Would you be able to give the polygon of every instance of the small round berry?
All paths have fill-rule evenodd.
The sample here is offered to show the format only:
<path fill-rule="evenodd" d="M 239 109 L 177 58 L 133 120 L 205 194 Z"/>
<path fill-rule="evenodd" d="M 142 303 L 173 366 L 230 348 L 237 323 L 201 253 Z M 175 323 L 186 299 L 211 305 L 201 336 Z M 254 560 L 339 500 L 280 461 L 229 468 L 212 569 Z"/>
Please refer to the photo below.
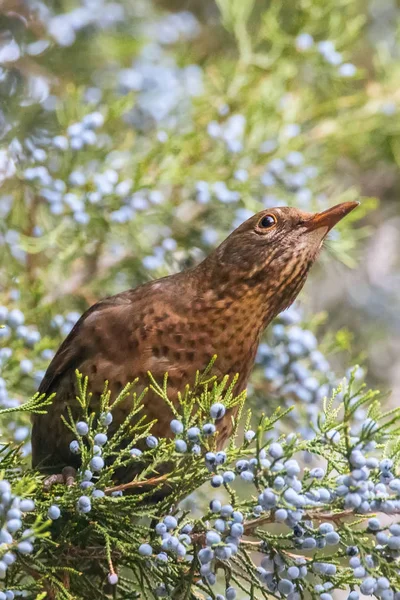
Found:
<path fill-rule="evenodd" d="M 331 531 L 326 534 L 325 538 L 328 545 L 335 545 L 339 543 L 340 539 L 340 538 L 339 534 L 335 531 Z"/>
<path fill-rule="evenodd" d="M 88 469 L 87 468 L 84 472 L 82 477 L 83 481 L 91 481 L 91 480 L 93 477 L 93 472 Z"/>
<path fill-rule="evenodd" d="M 210 510 L 214 513 L 219 513 L 221 510 L 222 506 L 220 501 L 215 499 L 212 499 L 210 503 Z"/>
<path fill-rule="evenodd" d="M 214 434 L 216 430 L 216 428 L 214 424 L 212 423 L 208 423 L 204 425 L 202 429 L 204 435 L 206 436 L 210 436 Z"/>
<path fill-rule="evenodd" d="M 278 588 L 279 592 L 285 596 L 287 596 L 292 593 L 294 588 L 293 584 L 290 580 L 286 579 L 281 579 L 278 584 Z"/>
<path fill-rule="evenodd" d="M 196 442 L 199 440 L 200 432 L 199 428 L 197 427 L 192 427 L 187 430 L 187 436 L 190 442 Z"/>
<path fill-rule="evenodd" d="M 282 508 L 275 511 L 275 521 L 280 522 L 285 522 L 288 517 L 288 513 L 286 509 L 285 509 Z"/>
<path fill-rule="evenodd" d="M 95 444 L 101 446 L 105 445 L 108 440 L 108 438 L 106 434 L 103 433 L 99 433 L 95 435 L 94 440 Z"/>
<path fill-rule="evenodd" d="M 283 477 L 279 476 L 275 478 L 274 481 L 273 485 L 275 489 L 279 491 L 283 489 L 285 486 L 285 481 Z"/>
<path fill-rule="evenodd" d="M 276 442 L 271 444 L 268 450 L 268 452 L 272 458 L 277 459 L 281 458 L 284 454 L 282 446 L 278 443 Z"/>
<path fill-rule="evenodd" d="M 176 452 L 181 453 L 185 453 L 187 450 L 187 445 L 185 441 L 181 439 L 177 439 L 175 442 L 175 448 Z"/>
<path fill-rule="evenodd" d="M 140 555 L 145 556 L 151 556 L 153 553 L 153 549 L 151 545 L 147 543 L 144 543 L 140 545 L 138 550 Z"/>
<path fill-rule="evenodd" d="M 56 505 L 51 505 L 48 510 L 47 514 L 48 518 L 52 520 L 56 520 L 61 516 L 61 512 L 60 508 Z"/>
<path fill-rule="evenodd" d="M 29 554 L 33 552 L 33 544 L 28 541 L 22 541 L 18 543 L 17 547 L 18 551 L 22 554 Z"/>
<path fill-rule="evenodd" d="M 7 530 L 11 533 L 14 533 L 20 529 L 21 529 L 22 525 L 22 521 L 19 519 L 15 519 L 15 518 L 7 521 L 6 526 Z"/>
<path fill-rule="evenodd" d="M 82 481 L 80 485 L 80 488 L 84 490 L 87 489 L 88 489 L 94 486 L 94 483 L 90 481 Z"/>
<path fill-rule="evenodd" d="M 240 523 L 236 523 L 236 522 L 231 526 L 230 533 L 232 537 L 238 538 L 242 536 L 244 531 L 244 528 L 242 524 Z"/>
<path fill-rule="evenodd" d="M 225 471 L 223 474 L 223 480 L 225 484 L 227 484 L 232 483 L 235 479 L 235 473 L 232 471 Z"/>
<path fill-rule="evenodd" d="M 249 461 L 243 459 L 236 461 L 236 470 L 240 473 L 247 470 L 249 467 Z"/>
<path fill-rule="evenodd" d="M 176 528 L 178 523 L 177 522 L 176 518 L 171 515 L 167 515 L 163 520 L 164 523 L 168 530 L 171 530 Z"/>
<path fill-rule="evenodd" d="M 77 504 L 77 508 L 79 512 L 86 513 L 90 512 L 91 508 L 91 502 L 89 497 L 87 496 L 82 496 L 78 499 Z"/>
<path fill-rule="evenodd" d="M 170 427 L 172 432 L 177 435 L 182 433 L 184 429 L 183 423 L 177 419 L 173 419 L 170 423 Z"/>
<path fill-rule="evenodd" d="M 334 532 L 334 528 L 332 524 L 330 523 L 322 523 L 319 527 L 319 532 L 320 534 L 325 535 L 330 532 Z"/>
<path fill-rule="evenodd" d="M 104 491 L 99 489 L 95 489 L 92 493 L 92 497 L 94 498 L 98 498 L 106 496 Z"/>
<path fill-rule="evenodd" d="M 89 428 L 86 422 L 81 421 L 76 423 L 76 429 L 78 434 L 84 436 L 88 434 Z"/>
<path fill-rule="evenodd" d="M 361 451 L 357 450 L 353 450 L 350 455 L 349 460 L 352 466 L 358 469 L 361 469 L 366 464 L 366 460 L 364 456 Z"/>
<path fill-rule="evenodd" d="M 208 463 L 210 465 L 214 465 L 216 461 L 216 455 L 212 452 L 207 452 L 204 457 L 207 464 Z"/>
<path fill-rule="evenodd" d="M 79 442 L 76 440 L 72 440 L 69 446 L 71 453 L 75 454 L 79 454 L 80 452 Z"/>
<path fill-rule="evenodd" d="M 380 462 L 379 467 L 381 471 L 390 471 L 390 470 L 393 466 L 393 461 L 390 459 L 389 458 L 385 458 Z"/>
<path fill-rule="evenodd" d="M 185 556 L 187 551 L 186 550 L 185 546 L 181 543 L 178 543 L 175 549 L 176 554 L 180 557 L 184 557 Z"/>
<path fill-rule="evenodd" d="M 302 548 L 307 549 L 311 549 L 315 548 L 317 544 L 316 540 L 312 537 L 306 537 L 303 541 L 301 545 Z"/>
<path fill-rule="evenodd" d="M 394 536 L 400 536 L 400 524 L 398 523 L 394 523 L 389 526 L 389 532 Z"/>
<path fill-rule="evenodd" d="M 232 551 L 229 545 L 228 545 L 221 547 L 217 547 L 215 550 L 215 557 L 221 560 L 229 560 L 232 554 Z"/>
<path fill-rule="evenodd" d="M 226 528 L 226 524 L 224 520 L 222 519 L 216 519 L 214 523 L 214 527 L 217 531 L 221 533 L 224 532 Z"/>
<path fill-rule="evenodd" d="M 5 480 L 1 481 L 0 482 L 0 494 L 2 497 L 2 502 L 3 504 L 7 503 L 11 501 L 11 486 L 9 482 Z"/>
<path fill-rule="evenodd" d="M 162 552 L 158 554 L 157 553 L 156 558 L 159 562 L 164 563 L 168 562 L 168 555 L 164 552 Z"/>
<path fill-rule="evenodd" d="M 107 413 L 102 413 L 100 416 L 100 421 L 103 425 L 108 426 L 112 423 L 113 419 L 113 416 L 111 412 L 105 412 Z"/>
<path fill-rule="evenodd" d="M 244 518 L 243 514 L 239 511 L 234 511 L 231 516 L 232 516 L 233 521 L 237 523 L 243 523 L 244 519 Z"/>
<path fill-rule="evenodd" d="M 215 583 L 217 580 L 217 576 L 213 573 L 208 573 L 205 577 L 209 585 L 215 585 Z"/>
<path fill-rule="evenodd" d="M 109 585 L 116 585 L 118 582 L 118 575 L 115 573 L 109 573 L 107 577 Z"/>
<path fill-rule="evenodd" d="M 229 504 L 222 506 L 220 511 L 222 516 L 229 517 L 231 516 L 234 511 L 233 507 Z"/>
<path fill-rule="evenodd" d="M 341 436 L 339 432 L 333 429 L 325 433 L 327 439 L 332 442 L 332 443 L 337 444 L 340 442 Z"/>
<path fill-rule="evenodd" d="M 142 451 L 140 449 L 136 448 L 132 448 L 129 452 L 130 452 L 131 457 L 137 458 L 141 456 L 142 455 Z"/>
<path fill-rule="evenodd" d="M 167 527 L 165 523 L 158 523 L 155 528 L 156 533 L 159 535 L 164 535 L 167 531 Z"/>
<path fill-rule="evenodd" d="M 104 467 L 104 459 L 99 456 L 95 456 L 91 459 L 90 464 L 90 466 L 92 470 L 96 472 L 101 471 Z"/>
<path fill-rule="evenodd" d="M 293 459 L 286 461 L 285 466 L 286 472 L 288 477 L 294 477 L 294 476 L 299 474 L 301 469 L 297 461 Z"/>
<path fill-rule="evenodd" d="M 249 442 L 251 442 L 254 438 L 256 434 L 254 431 L 250 430 L 248 430 L 247 432 L 246 430 L 245 437 L 244 435 L 246 441 Z"/>
<path fill-rule="evenodd" d="M 385 577 L 379 577 L 376 582 L 377 586 L 380 590 L 385 590 L 390 588 L 390 584 L 389 580 Z"/>
<path fill-rule="evenodd" d="M 157 437 L 151 435 L 146 438 L 146 444 L 149 448 L 153 449 L 157 447 L 158 445 L 158 441 Z"/>
<path fill-rule="evenodd" d="M 320 479 L 321 479 L 325 476 L 325 472 L 324 469 L 318 467 L 312 469 L 309 474 L 311 478 Z"/>
<path fill-rule="evenodd" d="M 220 465 L 225 463 L 227 459 L 226 453 L 223 451 L 218 451 L 215 456 L 215 460 L 216 464 Z"/>
<path fill-rule="evenodd" d="M 11 565 L 15 562 L 16 558 L 14 554 L 10 552 L 8 552 L 3 555 L 2 560 L 6 565 L 6 566 L 10 566 Z"/>
<path fill-rule="evenodd" d="M 370 518 L 368 521 L 368 528 L 372 531 L 378 531 L 381 527 L 381 525 L 379 519 L 375 518 Z"/>
<path fill-rule="evenodd" d="M 289 578 L 293 580 L 294 579 L 296 579 L 300 577 L 300 569 L 296 566 L 292 566 L 288 568 L 287 573 Z"/>
<path fill-rule="evenodd" d="M 221 539 L 219 534 L 217 532 L 213 531 L 208 531 L 206 534 L 206 544 L 209 546 L 220 543 Z"/>
<path fill-rule="evenodd" d="M 221 403 L 217 402 L 212 405 L 210 409 L 210 414 L 213 419 L 218 420 L 224 417 L 226 410 L 225 406 Z"/>
<path fill-rule="evenodd" d="M 220 487 L 223 483 L 223 477 L 220 475 L 214 475 L 211 480 L 211 486 L 215 488 Z"/>
<path fill-rule="evenodd" d="M 191 449 L 192 453 L 196 455 L 200 455 L 201 453 L 201 448 L 198 444 L 194 444 Z"/>
<path fill-rule="evenodd" d="M 372 595 L 376 582 L 375 578 L 371 577 L 366 577 L 362 583 L 361 582 L 360 589 L 361 593 L 365 595 Z"/>
<path fill-rule="evenodd" d="M 237 596 L 237 594 L 236 589 L 231 586 L 225 590 L 225 596 L 226 600 L 235 600 Z"/>
<path fill-rule="evenodd" d="M 25 513 L 26 512 L 30 512 L 34 510 L 35 508 L 35 504 L 33 500 L 29 499 L 22 499 L 19 505 L 20 510 Z"/>
<path fill-rule="evenodd" d="M 207 547 L 205 547 L 200 550 L 198 554 L 198 558 L 201 564 L 204 565 L 210 563 L 210 562 L 214 557 L 214 552 L 211 548 Z"/>

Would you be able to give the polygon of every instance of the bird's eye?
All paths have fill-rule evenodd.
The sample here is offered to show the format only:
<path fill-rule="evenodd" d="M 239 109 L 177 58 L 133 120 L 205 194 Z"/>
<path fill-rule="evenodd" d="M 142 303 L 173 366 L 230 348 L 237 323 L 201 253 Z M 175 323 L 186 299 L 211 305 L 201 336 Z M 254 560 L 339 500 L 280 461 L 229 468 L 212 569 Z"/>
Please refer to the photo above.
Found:
<path fill-rule="evenodd" d="M 258 225 L 259 228 L 266 229 L 273 227 L 275 225 L 277 221 L 276 217 L 272 214 L 268 214 L 261 219 Z"/>

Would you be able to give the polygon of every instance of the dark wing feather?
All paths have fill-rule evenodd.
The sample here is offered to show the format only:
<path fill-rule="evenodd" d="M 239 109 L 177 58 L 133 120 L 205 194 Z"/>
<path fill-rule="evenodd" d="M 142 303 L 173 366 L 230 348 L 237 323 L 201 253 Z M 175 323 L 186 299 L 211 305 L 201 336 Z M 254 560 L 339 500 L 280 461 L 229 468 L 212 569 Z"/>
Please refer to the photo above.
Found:
<path fill-rule="evenodd" d="M 92 306 L 81 316 L 60 346 L 52 360 L 38 389 L 39 394 L 51 394 L 57 386 L 57 383 L 64 373 L 68 371 L 74 370 L 86 359 L 87 348 L 82 344 L 82 340 L 85 340 L 84 331 L 85 324 L 87 320 L 93 313 L 100 312 L 113 306 L 125 305 L 131 302 L 132 291 L 128 291 L 117 295 L 105 298 Z"/>
<path fill-rule="evenodd" d="M 51 362 L 39 387 L 39 393 L 49 395 L 55 392 L 56 396 L 45 415 L 32 415 L 32 464 L 44 470 L 53 467 L 57 470 L 57 465 L 64 464 L 69 443 L 68 438 L 69 434 L 61 420 L 61 415 L 65 413 L 66 405 L 75 397 L 75 372 L 93 352 L 99 351 L 91 338 L 91 327 L 86 327 L 89 318 L 96 313 L 130 304 L 132 299 L 130 291 L 104 299 L 87 310 L 77 322 L 58 350 Z"/>

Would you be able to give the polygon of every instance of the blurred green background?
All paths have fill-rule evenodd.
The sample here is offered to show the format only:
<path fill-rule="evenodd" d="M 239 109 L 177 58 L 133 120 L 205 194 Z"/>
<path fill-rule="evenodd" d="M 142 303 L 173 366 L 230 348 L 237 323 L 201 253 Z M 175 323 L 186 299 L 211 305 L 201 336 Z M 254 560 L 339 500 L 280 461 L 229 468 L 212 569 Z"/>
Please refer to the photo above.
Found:
<path fill-rule="evenodd" d="M 249 393 L 258 411 L 280 402 L 297 407 L 288 427 L 300 424 L 306 432 L 315 417 L 322 398 L 357 360 L 366 368 L 369 381 L 393 392 L 391 403 L 398 405 L 400 329 L 400 228 L 399 183 L 400 137 L 398 84 L 400 72 L 398 3 L 389 1 L 313 0 L 270 2 L 262 0 L 59 1 L 51 3 L 5 0 L 0 11 L 0 320 L 5 326 L 0 332 L 0 403 L 9 407 L 34 392 L 55 349 L 81 313 L 97 299 L 197 263 L 239 223 L 262 208 L 286 203 L 314 212 L 344 200 L 361 199 L 361 206 L 334 231 L 295 308 L 288 311 L 265 337 Z M 23 443 L 29 455 L 29 427 L 19 420 L 5 423 L 5 435 Z"/>

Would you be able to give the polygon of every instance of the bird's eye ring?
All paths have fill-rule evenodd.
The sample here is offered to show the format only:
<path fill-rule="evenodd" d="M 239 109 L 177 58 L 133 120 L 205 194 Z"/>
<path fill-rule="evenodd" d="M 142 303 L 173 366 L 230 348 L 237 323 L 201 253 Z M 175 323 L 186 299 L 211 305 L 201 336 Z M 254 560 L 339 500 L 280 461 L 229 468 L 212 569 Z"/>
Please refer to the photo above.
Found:
<path fill-rule="evenodd" d="M 273 227 L 277 222 L 275 215 L 271 214 L 267 214 L 262 218 L 258 224 L 258 227 L 262 229 L 267 229 Z"/>

